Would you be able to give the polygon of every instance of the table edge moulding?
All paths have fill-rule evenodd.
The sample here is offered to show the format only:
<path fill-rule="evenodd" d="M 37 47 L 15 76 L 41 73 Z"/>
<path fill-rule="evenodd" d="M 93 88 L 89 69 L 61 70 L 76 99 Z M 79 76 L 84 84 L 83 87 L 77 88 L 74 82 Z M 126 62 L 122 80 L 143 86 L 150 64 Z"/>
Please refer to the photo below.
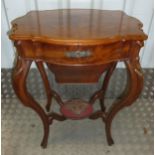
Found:
<path fill-rule="evenodd" d="M 125 107 L 131 105 L 138 97 L 143 87 L 143 75 L 139 61 L 139 52 L 148 36 L 142 31 L 142 23 L 137 19 L 129 16 L 122 11 L 97 10 L 93 9 L 61 9 L 59 10 L 32 11 L 23 16 L 12 21 L 12 27 L 8 37 L 13 41 L 17 51 L 17 61 L 12 74 L 12 83 L 16 94 L 21 101 L 22 104 L 33 109 L 40 117 L 43 123 L 44 131 L 43 139 L 41 143 L 42 148 L 46 148 L 49 134 L 49 126 L 53 123 L 53 119 L 63 121 L 67 119 L 78 120 L 86 118 L 95 120 L 96 119 L 101 118 L 105 124 L 106 137 L 109 145 L 112 145 L 114 142 L 112 138 L 111 129 L 112 120 L 119 111 Z M 106 72 L 101 88 L 92 95 L 88 101 L 81 99 L 70 99 L 64 101 L 61 97 L 50 85 L 44 66 L 45 63 L 49 70 L 54 73 L 56 82 L 61 83 L 97 83 L 103 72 Z M 111 76 L 119 61 L 124 62 L 128 73 L 128 83 L 120 100 L 116 100 L 108 110 L 104 104 L 104 98 Z M 41 75 L 47 96 L 46 111 L 41 107 L 28 91 L 26 85 L 26 80 L 32 63 L 34 61 Z M 51 112 L 51 106 L 53 97 L 56 100 L 60 107 L 60 115 L 52 110 Z M 100 110 L 95 111 L 93 107 L 96 100 L 100 100 Z"/>

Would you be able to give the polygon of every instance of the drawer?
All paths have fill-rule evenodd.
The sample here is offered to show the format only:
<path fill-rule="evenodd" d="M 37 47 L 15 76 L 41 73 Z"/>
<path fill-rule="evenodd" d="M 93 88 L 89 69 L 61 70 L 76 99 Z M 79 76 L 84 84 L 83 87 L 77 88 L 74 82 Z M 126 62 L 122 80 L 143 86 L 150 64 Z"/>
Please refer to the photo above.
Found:
<path fill-rule="evenodd" d="M 43 60 L 47 65 L 50 70 L 55 74 L 55 78 L 57 82 L 62 83 L 94 83 L 98 82 L 98 80 L 103 72 L 107 70 L 112 66 L 114 61 L 122 60 L 128 58 L 129 52 L 130 42 L 122 43 L 117 43 L 108 45 L 96 46 L 60 46 L 42 43 L 22 42 L 20 47 L 21 49 L 19 50 L 21 56 L 27 59 L 38 60 Z"/>
<path fill-rule="evenodd" d="M 20 45 L 24 46 L 23 51 L 20 56 L 31 59 L 40 59 L 45 61 L 49 63 L 63 65 L 72 65 L 70 66 L 77 65 L 99 65 L 112 62 L 113 61 L 117 61 L 122 60 L 128 58 L 129 52 L 130 42 L 126 42 L 122 43 L 122 42 L 106 45 L 94 46 L 81 46 L 83 47 L 77 46 L 61 46 L 48 44 L 42 43 L 36 43 L 36 44 L 29 42 L 24 42 Z"/>

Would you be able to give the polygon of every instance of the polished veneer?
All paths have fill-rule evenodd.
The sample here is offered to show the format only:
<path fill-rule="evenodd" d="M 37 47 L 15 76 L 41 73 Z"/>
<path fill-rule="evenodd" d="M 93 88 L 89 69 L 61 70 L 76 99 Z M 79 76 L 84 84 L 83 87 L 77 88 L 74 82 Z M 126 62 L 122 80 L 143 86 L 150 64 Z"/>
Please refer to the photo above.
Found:
<path fill-rule="evenodd" d="M 41 145 L 44 149 L 47 146 L 49 127 L 53 122 L 54 119 L 61 121 L 68 119 L 78 120 L 86 118 L 93 119 L 101 118 L 105 124 L 106 137 L 109 145 L 114 144 L 111 133 L 111 127 L 112 121 L 116 114 L 123 108 L 132 104 L 138 97 L 143 87 L 143 76 L 139 61 L 139 52 L 143 45 L 143 41 L 147 39 L 147 35 L 142 31 L 142 23 L 137 19 L 129 16 L 121 11 L 96 10 L 90 9 L 61 9 L 63 10 L 32 11 L 23 16 L 12 21 L 12 28 L 9 34 L 9 38 L 13 41 L 18 53 L 16 66 L 15 66 L 12 78 L 14 90 L 21 101 L 24 105 L 33 109 L 40 117 L 43 123 L 44 129 L 44 136 Z M 55 91 L 51 87 L 44 67 L 44 63 L 55 74 L 55 78 L 58 83 L 96 83 L 103 72 L 107 72 L 101 89 L 94 93 L 91 98 L 87 101 L 80 99 L 70 99 L 67 101 L 63 101 L 60 95 Z M 104 96 L 111 76 L 116 66 L 119 61 L 124 62 L 129 75 L 127 87 L 121 99 L 112 105 L 110 109 L 107 110 L 104 104 Z M 28 91 L 26 87 L 26 79 L 32 62 L 35 62 L 43 80 L 47 97 L 46 113 L 34 99 Z M 52 110 L 51 109 L 52 99 L 55 98 L 60 107 L 60 115 Z M 96 100 L 100 100 L 100 110 L 96 111 L 92 108 Z"/>

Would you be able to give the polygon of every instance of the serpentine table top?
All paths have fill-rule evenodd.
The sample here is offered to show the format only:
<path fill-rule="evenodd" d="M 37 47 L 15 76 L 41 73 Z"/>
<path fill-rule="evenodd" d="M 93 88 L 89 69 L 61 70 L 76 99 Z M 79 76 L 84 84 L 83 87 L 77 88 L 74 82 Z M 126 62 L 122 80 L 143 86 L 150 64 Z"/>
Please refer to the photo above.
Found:
<path fill-rule="evenodd" d="M 103 44 L 112 43 L 116 42 L 120 40 L 144 40 L 148 37 L 143 33 L 142 29 L 142 23 L 138 20 L 134 18 L 129 16 L 121 11 L 96 10 L 77 9 L 69 10 L 65 10 L 60 10 L 38 11 L 32 11 L 28 13 L 24 16 L 16 19 L 12 22 L 13 28 L 10 37 L 13 40 L 28 40 L 45 42 L 53 44 L 66 45 L 90 45 Z"/>

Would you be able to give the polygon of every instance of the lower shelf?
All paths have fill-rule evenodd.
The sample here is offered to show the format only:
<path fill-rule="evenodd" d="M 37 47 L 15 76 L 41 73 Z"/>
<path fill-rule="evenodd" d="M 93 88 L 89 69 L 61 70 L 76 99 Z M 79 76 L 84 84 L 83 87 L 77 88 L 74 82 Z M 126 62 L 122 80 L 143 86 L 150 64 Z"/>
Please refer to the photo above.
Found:
<path fill-rule="evenodd" d="M 85 118 L 90 116 L 93 112 L 93 106 L 87 102 L 79 99 L 74 99 L 76 100 L 70 100 L 66 102 L 65 102 L 63 106 L 61 106 L 60 110 L 63 115 L 68 118 L 71 119 L 77 120 Z"/>

